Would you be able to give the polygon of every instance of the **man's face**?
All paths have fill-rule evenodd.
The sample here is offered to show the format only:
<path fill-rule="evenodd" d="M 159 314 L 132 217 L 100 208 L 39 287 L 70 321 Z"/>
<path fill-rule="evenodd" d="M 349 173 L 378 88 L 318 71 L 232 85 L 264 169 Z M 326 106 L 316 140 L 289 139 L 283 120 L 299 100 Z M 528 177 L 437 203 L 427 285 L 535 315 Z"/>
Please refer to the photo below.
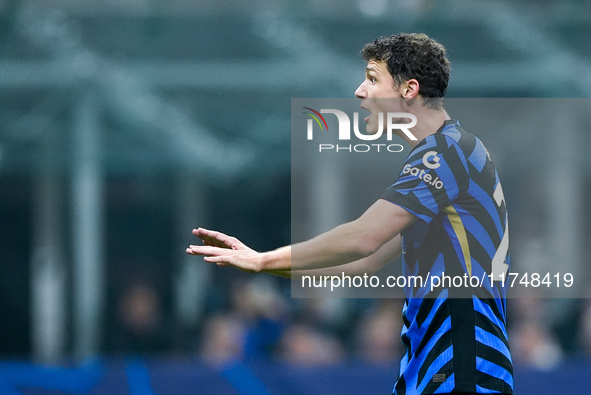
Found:
<path fill-rule="evenodd" d="M 354 93 L 361 101 L 361 107 L 370 112 L 370 115 L 364 119 L 367 124 L 366 129 L 367 133 L 374 134 L 379 130 L 379 113 L 381 112 L 384 119 L 387 112 L 391 112 L 400 111 L 400 104 L 402 96 L 395 85 L 394 81 L 387 68 L 387 63 L 380 61 L 370 60 L 367 65 L 365 72 L 365 79 Z M 396 99 L 394 100 L 385 100 L 387 99 Z"/>

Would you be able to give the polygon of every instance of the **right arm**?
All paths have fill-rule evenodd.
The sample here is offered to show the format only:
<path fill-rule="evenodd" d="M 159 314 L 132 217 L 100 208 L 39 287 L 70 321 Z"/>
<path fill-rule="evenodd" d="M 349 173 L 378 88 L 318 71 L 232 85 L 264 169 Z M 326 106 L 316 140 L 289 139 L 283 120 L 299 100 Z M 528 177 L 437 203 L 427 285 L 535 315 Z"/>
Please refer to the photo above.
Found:
<path fill-rule="evenodd" d="M 400 233 L 379 248 L 376 252 L 367 257 L 351 262 L 336 266 L 317 269 L 299 270 L 269 270 L 268 272 L 274 275 L 291 278 L 300 278 L 304 275 L 339 275 L 343 272 L 348 275 L 352 275 L 373 274 L 386 264 L 400 256 L 402 251 L 401 238 Z M 255 250 L 253 250 L 236 238 L 220 232 L 200 228 L 193 231 L 196 236 L 203 240 L 205 245 L 215 247 L 258 254 Z M 276 251 L 287 254 L 291 252 L 284 247 Z M 187 252 L 191 253 L 190 247 Z"/>
<path fill-rule="evenodd" d="M 205 242 L 205 246 L 191 246 L 187 249 L 187 253 L 195 255 L 204 255 L 204 261 L 224 266 L 230 265 L 248 272 L 286 272 L 306 270 L 328 269 L 363 260 L 375 254 L 386 244 L 397 237 L 403 230 L 417 219 L 413 214 L 397 205 L 379 198 L 375 203 L 366 210 L 358 219 L 338 226 L 333 229 L 306 241 L 287 246 L 271 251 L 259 253 L 245 246 L 236 239 L 216 232 L 199 229 L 193 232 Z M 218 237 L 227 238 L 228 243 L 221 243 Z M 294 259 L 292 267 L 292 251 Z M 378 263 L 383 264 L 383 260 Z"/>
<path fill-rule="evenodd" d="M 343 274 L 353 276 L 367 274 L 372 275 L 388 263 L 399 257 L 402 252 L 401 236 L 399 234 L 385 244 L 373 254 L 367 257 L 341 265 L 326 268 L 305 270 L 277 271 L 269 271 L 270 274 L 290 278 L 300 278 L 305 275 L 310 276 L 339 275 Z"/>

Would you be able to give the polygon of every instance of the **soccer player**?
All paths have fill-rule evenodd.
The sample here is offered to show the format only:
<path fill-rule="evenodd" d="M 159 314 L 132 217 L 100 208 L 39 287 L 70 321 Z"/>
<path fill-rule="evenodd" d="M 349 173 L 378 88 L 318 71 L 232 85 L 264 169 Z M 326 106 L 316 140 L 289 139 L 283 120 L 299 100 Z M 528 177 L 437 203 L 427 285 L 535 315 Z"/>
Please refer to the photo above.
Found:
<path fill-rule="evenodd" d="M 431 281 L 421 286 L 405 288 L 402 339 L 406 349 L 393 390 L 393 394 L 513 394 L 512 362 L 506 328 L 506 289 L 503 282 L 509 263 L 507 210 L 497 171 L 482 141 L 462 129 L 459 122 L 450 118 L 443 105 L 443 97 L 447 88 L 450 66 L 443 46 L 425 35 L 400 33 L 365 45 L 362 54 L 366 62 L 365 79 L 355 93 L 370 114 L 365 120 L 367 133 L 376 133 L 387 112 L 405 112 L 415 115 L 418 121 L 411 131 L 416 140 L 398 130 L 399 135 L 413 146 L 395 183 L 356 220 L 341 225 L 310 240 L 263 253 L 254 251 L 235 238 L 221 233 L 200 228 L 192 231 L 205 245 L 188 247 L 186 253 L 205 256 L 205 261 L 238 268 L 250 272 L 266 272 L 294 277 L 301 273 L 324 274 L 336 270 L 349 274 L 372 273 L 402 253 L 403 275 L 420 276 Z M 465 286 L 451 280 L 469 277 L 485 279 L 478 287 Z M 434 282 L 441 286 L 430 287 Z"/>

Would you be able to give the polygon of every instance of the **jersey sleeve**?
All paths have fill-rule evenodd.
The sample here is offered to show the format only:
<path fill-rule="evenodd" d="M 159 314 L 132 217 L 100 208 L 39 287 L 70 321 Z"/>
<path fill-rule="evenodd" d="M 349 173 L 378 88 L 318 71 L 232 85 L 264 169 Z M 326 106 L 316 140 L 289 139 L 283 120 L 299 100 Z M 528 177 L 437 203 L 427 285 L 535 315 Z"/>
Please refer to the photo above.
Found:
<path fill-rule="evenodd" d="M 428 137 L 411 152 L 404 165 L 397 181 L 385 191 L 381 198 L 389 201 L 402 207 L 424 221 L 428 223 L 444 209 L 453 203 L 460 195 L 462 191 L 467 189 L 468 174 L 466 161 L 454 141 L 440 134 L 436 134 Z"/>

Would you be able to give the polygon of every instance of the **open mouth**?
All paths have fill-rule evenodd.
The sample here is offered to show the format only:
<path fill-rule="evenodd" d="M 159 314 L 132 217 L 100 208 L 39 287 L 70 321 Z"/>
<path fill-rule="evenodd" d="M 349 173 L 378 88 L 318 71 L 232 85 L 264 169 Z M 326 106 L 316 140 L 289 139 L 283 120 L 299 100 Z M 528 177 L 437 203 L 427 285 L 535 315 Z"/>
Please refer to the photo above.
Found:
<path fill-rule="evenodd" d="M 362 109 L 368 112 L 369 112 L 369 116 L 368 114 L 364 119 L 365 123 L 366 121 L 366 124 L 371 116 L 371 111 L 368 109 L 362 106 L 361 107 Z"/>

